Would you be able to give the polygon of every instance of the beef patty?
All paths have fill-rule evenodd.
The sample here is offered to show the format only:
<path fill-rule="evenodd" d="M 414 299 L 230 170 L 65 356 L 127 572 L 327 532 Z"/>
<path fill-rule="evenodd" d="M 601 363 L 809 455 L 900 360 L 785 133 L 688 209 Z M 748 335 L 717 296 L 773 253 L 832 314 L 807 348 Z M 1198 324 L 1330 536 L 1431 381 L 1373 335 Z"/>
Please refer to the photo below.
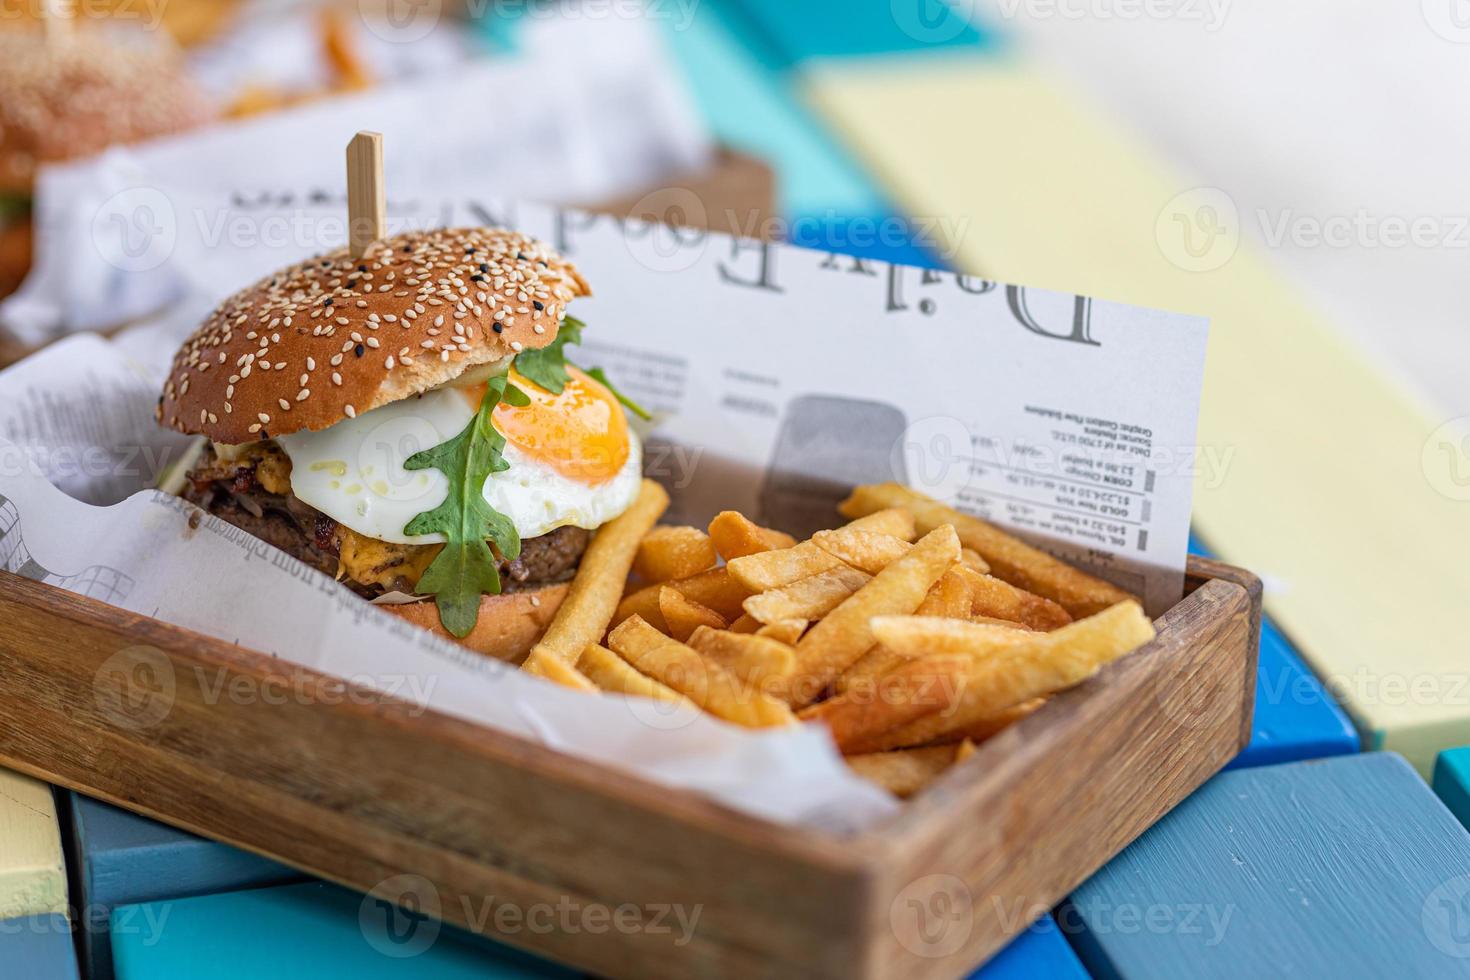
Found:
<path fill-rule="evenodd" d="M 263 443 L 230 460 L 221 459 L 208 445 L 188 475 L 181 495 L 192 503 L 328 575 L 335 577 L 369 599 L 389 591 L 412 592 L 423 569 L 441 546 L 394 545 L 366 539 L 296 498 L 289 488 L 290 460 L 272 443 Z M 515 560 L 500 558 L 499 570 L 506 593 L 571 579 L 591 536 L 585 529 L 567 526 L 521 542 L 521 553 Z"/>

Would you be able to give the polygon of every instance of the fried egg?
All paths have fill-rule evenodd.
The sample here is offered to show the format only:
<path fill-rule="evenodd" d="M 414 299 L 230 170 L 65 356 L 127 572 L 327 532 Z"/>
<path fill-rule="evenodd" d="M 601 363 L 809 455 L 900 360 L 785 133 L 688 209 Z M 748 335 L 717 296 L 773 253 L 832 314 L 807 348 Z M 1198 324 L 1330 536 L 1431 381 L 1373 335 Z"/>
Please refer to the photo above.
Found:
<path fill-rule="evenodd" d="M 525 407 L 500 404 L 492 414 L 493 425 L 507 439 L 502 454 L 508 467 L 488 477 L 481 492 L 490 506 L 510 519 L 523 541 L 567 525 L 593 529 L 621 514 L 636 499 L 641 485 L 642 447 L 616 399 L 604 386 L 572 367 L 570 380 L 559 395 L 545 390 L 511 369 L 510 381 L 530 398 Z M 357 533 L 388 542 L 423 545 L 445 541 L 442 534 L 406 535 L 403 528 L 416 516 L 437 506 L 447 498 L 450 480 L 438 469 L 407 470 L 403 465 L 412 455 L 451 440 L 466 428 L 476 413 L 485 385 L 441 388 L 369 411 L 315 432 L 301 431 L 276 440 L 292 461 L 291 486 L 296 497 Z"/>

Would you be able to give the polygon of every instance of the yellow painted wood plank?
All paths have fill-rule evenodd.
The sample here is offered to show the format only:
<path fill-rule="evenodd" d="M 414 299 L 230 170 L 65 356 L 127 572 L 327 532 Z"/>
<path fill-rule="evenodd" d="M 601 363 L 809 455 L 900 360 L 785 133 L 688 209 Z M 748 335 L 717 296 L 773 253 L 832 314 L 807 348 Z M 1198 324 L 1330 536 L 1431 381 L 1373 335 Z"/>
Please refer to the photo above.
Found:
<path fill-rule="evenodd" d="M 46 914 L 65 914 L 67 910 L 67 886 L 59 823 L 51 788 L 45 784 L 26 776 L 0 769 L 0 921 Z"/>
<path fill-rule="evenodd" d="M 968 217 L 954 243 L 958 266 L 986 277 L 1206 315 L 1212 329 L 1199 437 L 1207 465 L 1196 483 L 1196 519 L 1201 532 L 1228 558 L 1266 574 L 1275 585 L 1267 605 L 1378 746 L 1401 752 L 1427 774 L 1436 749 L 1470 741 L 1469 648 L 1459 627 L 1470 596 L 1470 511 L 1420 460 L 1438 423 L 1412 394 L 1391 383 L 1247 245 L 1222 212 L 1225 233 L 1206 249 L 1207 208 L 1219 201 L 1168 170 L 1047 78 L 1013 62 L 934 58 L 883 60 L 857 68 L 832 61 L 805 67 L 805 95 L 856 148 L 911 215 Z"/>

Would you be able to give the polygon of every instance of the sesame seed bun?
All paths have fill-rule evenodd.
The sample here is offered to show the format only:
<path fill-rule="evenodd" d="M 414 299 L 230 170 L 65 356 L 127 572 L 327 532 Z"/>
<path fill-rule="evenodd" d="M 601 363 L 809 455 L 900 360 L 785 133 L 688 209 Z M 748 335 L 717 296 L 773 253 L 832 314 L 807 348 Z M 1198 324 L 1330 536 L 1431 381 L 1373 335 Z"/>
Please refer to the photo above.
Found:
<path fill-rule="evenodd" d="M 451 636 L 442 626 L 436 604 L 432 601 L 379 607 L 424 629 L 483 654 L 516 663 L 523 660 L 545 632 L 567 593 L 570 583 L 559 583 L 528 590 L 482 597 L 476 625 L 465 638 Z"/>
<path fill-rule="evenodd" d="M 191 79 L 186 76 L 168 49 L 121 46 L 91 31 L 77 30 L 70 37 L 48 43 L 37 31 L 0 30 L 0 193 L 30 194 L 39 165 L 94 155 L 115 144 L 135 142 L 184 131 L 213 118 L 214 112 Z"/>
<path fill-rule="evenodd" d="M 236 294 L 216 309 L 177 354 L 157 410 L 158 421 L 183 432 L 202 434 L 217 442 L 239 444 L 324 427 L 452 381 L 468 368 L 552 343 L 568 302 L 590 291 L 572 264 L 535 239 L 502 229 L 460 228 L 401 234 L 376 243 L 361 260 L 353 260 L 344 248 L 288 268 Z"/>

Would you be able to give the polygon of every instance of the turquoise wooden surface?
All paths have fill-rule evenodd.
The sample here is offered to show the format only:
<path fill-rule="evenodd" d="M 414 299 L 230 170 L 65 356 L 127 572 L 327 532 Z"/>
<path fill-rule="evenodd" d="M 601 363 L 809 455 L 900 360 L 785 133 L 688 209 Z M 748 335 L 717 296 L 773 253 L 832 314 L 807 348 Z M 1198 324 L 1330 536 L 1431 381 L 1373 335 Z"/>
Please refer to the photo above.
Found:
<path fill-rule="evenodd" d="M 1283 635 L 1268 618 L 1263 625 L 1258 665 L 1252 736 L 1250 743 L 1227 768 L 1242 768 L 1353 753 L 1360 751 L 1360 739 L 1349 718 Z M 1211 553 L 1198 538 L 1190 538 L 1190 552 L 1210 557 Z"/>
<path fill-rule="evenodd" d="M 91 980 L 108 980 L 112 975 L 111 943 L 107 933 L 113 907 L 238 890 L 242 888 L 304 880 L 306 876 L 270 860 L 172 828 L 75 793 L 68 793 L 68 825 L 73 878 L 80 890 L 82 961 Z"/>
<path fill-rule="evenodd" d="M 779 52 L 778 66 L 793 65 L 810 58 L 849 58 L 914 53 L 986 52 L 998 43 L 998 35 L 977 29 L 955 6 L 942 0 L 898 0 L 855 3 L 845 0 L 713 0 L 719 8 L 743 18 Z"/>
<path fill-rule="evenodd" d="M 1470 976 L 1470 836 L 1401 757 L 1383 752 L 1222 773 L 1172 812 L 1076 891 L 1058 917 L 1091 974 L 1100 978 L 1227 978 L 1280 976 L 1354 978 Z"/>
<path fill-rule="evenodd" d="M 1437 759 L 1433 775 L 1433 789 L 1443 802 L 1464 826 L 1470 827 L 1470 746 L 1442 752 Z"/>
<path fill-rule="evenodd" d="M 72 936 L 65 916 L 52 914 L 0 921 L 0 978 L 7 980 L 77 980 L 79 974 Z"/>
<path fill-rule="evenodd" d="M 310 883 L 115 908 L 111 932 L 117 980 L 322 980 L 341 977 L 356 980 L 504 980 L 540 977 L 577 977 L 575 973 L 532 959 L 507 947 L 489 943 L 330 884 Z"/>

